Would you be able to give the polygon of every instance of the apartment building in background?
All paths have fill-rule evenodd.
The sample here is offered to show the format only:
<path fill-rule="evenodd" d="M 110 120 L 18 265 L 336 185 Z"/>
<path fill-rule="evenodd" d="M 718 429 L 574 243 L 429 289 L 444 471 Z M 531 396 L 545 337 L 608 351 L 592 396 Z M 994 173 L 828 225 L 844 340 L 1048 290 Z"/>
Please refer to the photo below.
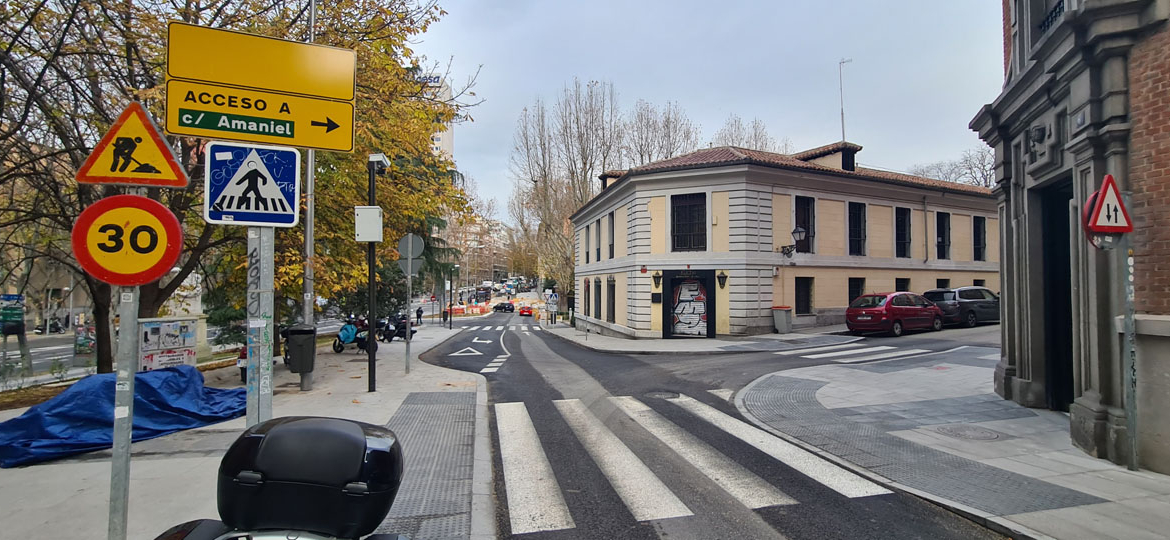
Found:
<path fill-rule="evenodd" d="M 842 323 L 846 306 L 860 294 L 904 290 L 920 292 L 938 287 L 982 285 L 998 291 L 998 218 L 995 198 L 984 188 L 855 166 L 859 145 L 842 142 L 791 155 L 728 147 L 709 148 L 624 171 L 603 173 L 601 192 L 571 216 L 575 234 L 575 314 L 578 327 L 601 333 L 642 338 L 755 334 L 773 332 L 772 306 L 791 306 L 797 327 Z"/>
<path fill-rule="evenodd" d="M 450 123 L 438 125 L 435 132 L 431 135 L 430 148 L 432 154 L 443 157 L 449 161 L 454 161 L 453 154 L 454 147 L 452 127 Z M 435 73 L 427 73 L 419 76 L 417 80 L 424 85 L 424 94 L 433 99 L 445 102 L 452 100 L 452 90 L 441 74 Z"/>

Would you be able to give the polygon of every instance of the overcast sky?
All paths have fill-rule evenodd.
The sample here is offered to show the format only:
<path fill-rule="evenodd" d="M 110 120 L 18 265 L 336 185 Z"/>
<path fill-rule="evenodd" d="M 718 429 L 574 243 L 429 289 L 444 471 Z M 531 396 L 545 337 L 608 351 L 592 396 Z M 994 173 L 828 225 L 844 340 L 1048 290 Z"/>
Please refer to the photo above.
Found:
<path fill-rule="evenodd" d="M 707 0 L 448 0 L 442 4 L 449 13 L 426 33 L 414 49 L 432 61 L 451 62 L 451 85 L 458 88 L 479 68 L 474 92 L 485 101 L 469 111 L 474 120 L 454 127 L 454 155 L 459 169 L 477 180 L 482 196 L 497 198 L 502 212 L 512 185 L 508 165 L 514 129 L 520 111 L 539 97 L 551 104 L 573 78 L 612 82 L 624 111 L 641 98 L 659 106 L 676 100 L 692 121 L 702 126 L 704 146 L 732 112 L 746 121 L 760 117 L 774 138 L 789 137 L 797 151 L 841 140 L 837 61 L 852 58 L 844 67 L 846 136 L 865 148 L 857 156 L 862 165 L 903 171 L 915 164 L 953 158 L 981 142 L 966 126 L 981 106 L 995 98 L 1003 82 L 1001 3 L 984 0 L 904 0 L 893 2 L 866 0 Z"/>

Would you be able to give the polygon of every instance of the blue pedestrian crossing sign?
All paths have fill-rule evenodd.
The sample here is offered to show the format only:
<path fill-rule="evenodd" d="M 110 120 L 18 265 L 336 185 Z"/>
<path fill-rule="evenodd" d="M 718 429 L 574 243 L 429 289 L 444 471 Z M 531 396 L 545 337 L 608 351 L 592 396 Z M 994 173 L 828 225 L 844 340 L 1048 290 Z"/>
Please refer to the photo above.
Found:
<path fill-rule="evenodd" d="M 300 153 L 297 149 L 238 143 L 210 142 L 206 148 L 204 217 L 207 222 L 215 224 L 282 227 L 295 227 L 299 222 L 300 176 Z"/>

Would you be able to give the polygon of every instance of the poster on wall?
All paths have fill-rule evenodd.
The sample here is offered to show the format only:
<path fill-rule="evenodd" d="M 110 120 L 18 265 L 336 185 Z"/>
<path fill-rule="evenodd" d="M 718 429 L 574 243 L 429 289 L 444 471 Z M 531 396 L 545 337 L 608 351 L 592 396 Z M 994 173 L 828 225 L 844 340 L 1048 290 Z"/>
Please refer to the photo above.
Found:
<path fill-rule="evenodd" d="M 674 335 L 706 336 L 708 327 L 706 310 L 707 304 L 707 293 L 701 280 L 696 279 L 687 279 L 676 282 L 673 287 L 672 302 L 672 331 Z"/>
<path fill-rule="evenodd" d="M 140 349 L 140 371 L 150 371 L 183 364 L 196 365 L 196 328 L 198 322 L 194 319 L 140 321 L 139 327 L 142 338 Z"/>
<path fill-rule="evenodd" d="M 194 348 L 186 348 L 184 349 L 168 349 L 150 352 L 143 354 L 140 366 L 140 371 L 150 371 L 184 364 L 189 365 L 195 365 L 196 361 L 196 354 Z"/>

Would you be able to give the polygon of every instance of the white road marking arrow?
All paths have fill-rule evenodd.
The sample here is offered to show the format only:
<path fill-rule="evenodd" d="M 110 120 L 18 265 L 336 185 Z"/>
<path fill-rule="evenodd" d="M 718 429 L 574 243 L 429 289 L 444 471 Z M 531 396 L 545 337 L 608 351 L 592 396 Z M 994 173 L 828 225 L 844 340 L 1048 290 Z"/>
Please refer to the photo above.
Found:
<path fill-rule="evenodd" d="M 470 347 L 467 347 L 457 352 L 449 354 L 448 356 L 469 356 L 482 355 L 482 353 Z"/>
<path fill-rule="evenodd" d="M 472 342 L 475 343 L 482 343 L 489 344 L 493 342 L 490 340 L 484 340 L 480 339 L 477 335 L 477 337 L 473 338 Z"/>

